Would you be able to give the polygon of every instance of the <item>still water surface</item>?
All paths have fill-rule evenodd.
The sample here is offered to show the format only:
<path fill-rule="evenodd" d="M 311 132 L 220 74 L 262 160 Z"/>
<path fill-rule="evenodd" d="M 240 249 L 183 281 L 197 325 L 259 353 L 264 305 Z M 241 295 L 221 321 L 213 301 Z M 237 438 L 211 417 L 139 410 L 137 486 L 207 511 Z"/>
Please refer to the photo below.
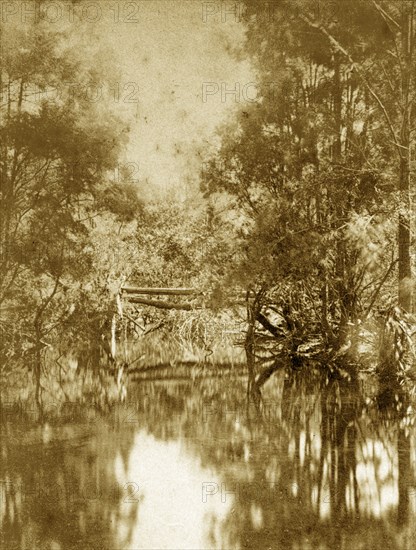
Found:
<path fill-rule="evenodd" d="M 130 385 L 127 402 L 104 410 L 86 406 L 68 406 L 56 417 L 47 418 L 41 425 L 31 422 L 24 411 L 10 411 L 2 420 L 0 494 L 1 548 L 7 549 L 261 549 L 416 549 L 415 434 L 411 404 L 386 394 L 379 400 L 376 388 L 367 380 L 329 380 L 317 373 L 285 372 L 276 374 L 265 392 L 261 417 L 247 401 L 245 378 L 234 374 L 190 380 L 140 381 Z"/>

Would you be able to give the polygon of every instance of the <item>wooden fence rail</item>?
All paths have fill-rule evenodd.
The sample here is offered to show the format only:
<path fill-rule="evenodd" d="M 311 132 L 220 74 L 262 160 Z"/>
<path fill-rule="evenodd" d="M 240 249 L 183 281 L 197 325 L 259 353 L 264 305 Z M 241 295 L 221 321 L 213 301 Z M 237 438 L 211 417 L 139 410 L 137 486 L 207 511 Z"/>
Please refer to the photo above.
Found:
<path fill-rule="evenodd" d="M 147 295 L 155 295 L 178 296 L 186 296 L 199 295 L 203 294 L 199 291 L 191 288 L 164 288 L 144 287 L 124 286 L 120 289 L 124 292 L 128 294 Z"/>
<path fill-rule="evenodd" d="M 199 303 L 183 302 L 178 303 L 173 301 L 154 299 L 153 297 L 167 296 L 172 297 L 179 296 L 192 298 L 203 297 L 203 292 L 193 288 L 140 287 L 129 285 L 125 285 L 121 287 L 121 291 L 119 295 L 120 299 L 130 303 L 139 304 L 147 306 L 151 306 L 162 309 L 168 309 L 190 311 L 205 307 L 199 299 Z M 240 291 L 235 293 L 235 305 L 244 305 L 246 296 L 245 292 Z M 147 298 L 147 296 L 152 297 L 152 299 Z"/>

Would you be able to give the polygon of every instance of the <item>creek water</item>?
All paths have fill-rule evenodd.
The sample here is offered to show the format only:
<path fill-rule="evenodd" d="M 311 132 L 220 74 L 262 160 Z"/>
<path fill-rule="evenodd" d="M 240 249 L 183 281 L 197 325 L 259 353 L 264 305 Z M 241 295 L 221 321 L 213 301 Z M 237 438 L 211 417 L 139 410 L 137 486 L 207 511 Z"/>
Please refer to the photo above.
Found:
<path fill-rule="evenodd" d="M 379 387 L 370 378 L 332 379 L 318 371 L 283 371 L 275 374 L 264 390 L 261 414 L 247 398 L 245 377 L 233 369 L 221 374 L 220 368 L 216 375 L 183 378 L 164 380 L 141 380 L 130 383 L 126 401 L 101 410 L 87 404 L 65 406 L 58 415 L 47 417 L 41 423 L 29 420 L 27 411 L 5 410 L 1 424 L 0 516 L 1 528 L 1 548 L 8 549 L 224 549 L 416 549 L 415 433 L 411 403 L 398 394 Z"/>

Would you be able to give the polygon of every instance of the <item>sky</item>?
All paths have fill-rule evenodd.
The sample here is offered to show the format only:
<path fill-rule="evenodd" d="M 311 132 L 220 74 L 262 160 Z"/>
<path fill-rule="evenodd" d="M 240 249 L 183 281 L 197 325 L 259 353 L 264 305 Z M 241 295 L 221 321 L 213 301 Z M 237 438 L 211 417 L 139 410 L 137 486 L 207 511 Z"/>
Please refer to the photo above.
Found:
<path fill-rule="evenodd" d="M 195 0 L 142 0 L 138 2 L 117 2 L 117 13 L 113 3 L 102 2 L 100 6 L 107 6 L 107 14 L 102 13 L 101 37 L 117 55 L 120 72 L 120 97 L 131 121 L 130 142 L 127 149 L 125 162 L 132 163 L 138 174 L 143 194 L 151 197 L 160 193 L 173 193 L 184 197 L 195 188 L 204 157 L 217 142 L 216 129 L 245 101 L 244 86 L 254 80 L 248 62 L 237 61 L 232 54 L 244 41 L 244 28 L 236 13 L 221 13 L 221 3 Z M 237 95 L 225 92 L 241 87 Z"/>
<path fill-rule="evenodd" d="M 234 54 L 244 42 L 244 20 L 238 10 L 242 4 L 238 2 L 191 0 L 78 0 L 74 7 L 73 0 L 43 0 L 39 3 L 18 0 L 0 2 L 0 20 L 5 25 L 29 26 L 35 21 L 44 21 L 55 30 L 69 29 L 74 44 L 87 63 L 97 45 L 112 58 L 116 59 L 118 84 L 112 107 L 108 107 L 122 115 L 130 128 L 130 140 L 121 163 L 130 167 L 133 179 L 138 181 L 141 196 L 150 200 L 169 193 L 185 198 L 198 188 L 198 178 L 204 161 L 219 142 L 216 131 L 248 98 L 251 102 L 252 89 L 245 94 L 245 88 L 253 82 L 253 72 L 248 61 L 238 60 Z M 102 101 L 102 108 L 107 109 L 106 101 Z"/>

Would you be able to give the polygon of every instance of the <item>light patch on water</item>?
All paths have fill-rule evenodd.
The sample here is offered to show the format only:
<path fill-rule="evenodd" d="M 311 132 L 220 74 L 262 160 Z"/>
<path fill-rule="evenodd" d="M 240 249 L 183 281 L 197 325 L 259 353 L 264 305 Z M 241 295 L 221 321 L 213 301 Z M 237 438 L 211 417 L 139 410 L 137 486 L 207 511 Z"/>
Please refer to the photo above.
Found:
<path fill-rule="evenodd" d="M 329 518 L 331 514 L 331 504 L 329 499 L 327 498 L 323 498 L 319 504 L 320 506 L 320 518 L 322 519 Z"/>
<path fill-rule="evenodd" d="M 52 430 L 49 424 L 47 423 L 45 423 L 42 427 L 42 441 L 44 444 L 48 444 L 51 441 L 52 437 Z"/>
<path fill-rule="evenodd" d="M 264 525 L 264 521 L 262 509 L 257 505 L 253 503 L 252 503 L 250 508 L 250 512 L 252 524 L 254 529 L 258 530 L 262 529 Z"/>
<path fill-rule="evenodd" d="M 305 457 L 306 443 L 306 435 L 305 431 L 301 431 L 299 438 L 299 451 L 300 465 L 303 466 Z"/>
<path fill-rule="evenodd" d="M 251 455 L 249 446 L 248 446 L 246 442 L 244 445 L 244 462 L 249 462 L 250 458 Z"/>
<path fill-rule="evenodd" d="M 296 498 L 298 496 L 299 488 L 297 484 L 298 483 L 292 483 L 291 488 L 291 492 L 292 496 Z"/>
<path fill-rule="evenodd" d="M 223 547 L 223 542 L 219 527 L 230 511 L 235 500 L 231 497 L 222 502 L 220 492 L 203 496 L 202 489 L 204 483 L 210 483 L 214 486 L 221 486 L 221 481 L 213 471 L 203 468 L 195 457 L 188 454 L 178 441 L 163 442 L 142 431 L 137 433 L 127 466 L 123 462 L 121 455 L 116 458 L 114 465 L 116 479 L 123 491 L 122 502 L 120 506 L 119 539 L 123 549 L 179 549 L 214 548 Z M 139 490 L 129 495 L 125 490 L 126 484 Z"/>
<path fill-rule="evenodd" d="M 296 449 L 296 445 L 294 439 L 291 439 L 291 440 L 288 447 L 288 456 L 293 459 L 295 457 Z"/>
<path fill-rule="evenodd" d="M 376 517 L 382 516 L 389 508 L 398 504 L 398 498 L 397 475 L 395 471 L 396 466 L 395 462 L 392 458 L 394 454 L 392 449 L 388 449 L 382 442 L 369 440 L 363 446 L 362 455 L 364 460 L 358 462 L 356 472 L 358 484 L 361 488 L 360 508 L 365 511 Z"/>

